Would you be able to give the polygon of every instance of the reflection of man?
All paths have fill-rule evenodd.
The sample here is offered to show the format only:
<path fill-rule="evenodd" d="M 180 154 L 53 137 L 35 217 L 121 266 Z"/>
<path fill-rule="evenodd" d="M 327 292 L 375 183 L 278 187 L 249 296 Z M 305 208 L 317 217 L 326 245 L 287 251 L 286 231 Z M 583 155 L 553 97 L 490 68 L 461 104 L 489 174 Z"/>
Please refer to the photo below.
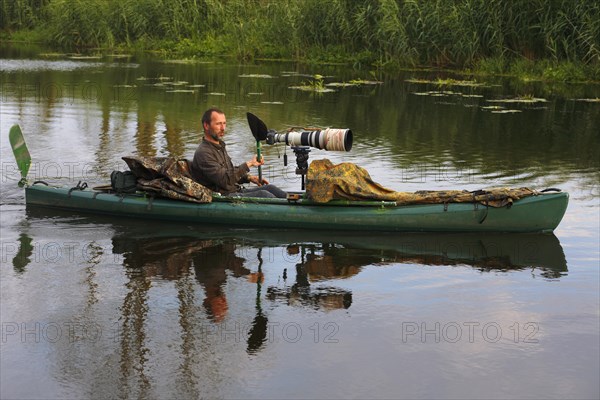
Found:
<path fill-rule="evenodd" d="M 113 252 L 124 255 L 124 265 L 134 271 L 133 277 L 141 276 L 146 277 L 160 276 L 164 279 L 178 279 L 189 273 L 189 268 L 193 265 L 196 278 L 204 289 L 205 295 L 203 304 L 209 318 L 216 322 L 220 322 L 226 317 L 228 310 L 228 304 L 224 289 L 229 275 L 237 278 L 247 276 L 252 277 L 251 271 L 244 267 L 245 259 L 237 256 L 235 252 L 235 243 L 220 243 L 213 240 L 203 240 L 182 237 L 164 238 L 132 239 L 125 237 L 114 237 L 113 242 Z"/>
<path fill-rule="evenodd" d="M 140 272 L 146 277 L 150 277 L 159 276 L 164 279 L 169 280 L 177 280 L 188 271 L 191 265 L 191 255 L 196 253 L 209 246 L 213 245 L 211 240 L 200 240 L 192 238 L 180 238 L 182 237 L 133 239 L 126 237 L 113 237 L 113 252 L 116 254 L 123 254 L 124 261 L 124 265 Z"/>
<path fill-rule="evenodd" d="M 221 322 L 227 314 L 228 310 L 228 306 L 226 296 L 223 290 L 228 278 L 228 270 L 234 278 L 248 275 L 251 271 L 244 267 L 245 259 L 235 255 L 235 244 L 231 243 L 224 243 L 205 248 L 204 250 L 195 254 L 193 260 L 195 275 L 197 280 L 204 288 L 206 296 L 203 303 L 209 317 L 216 322 Z"/>
<path fill-rule="evenodd" d="M 191 174 L 196 181 L 212 190 L 225 195 L 271 198 L 286 198 L 286 193 L 270 183 L 265 179 L 259 180 L 258 176 L 249 174 L 250 168 L 259 166 L 264 164 L 264 159 L 257 160 L 256 155 L 253 159 L 235 167 L 232 162 L 226 150 L 226 145 L 223 139 L 226 127 L 226 119 L 224 113 L 216 108 L 209 108 L 202 117 L 202 122 L 204 133 L 202 140 L 195 153 L 191 166 Z M 243 189 L 240 185 L 245 183 L 255 183 L 257 187 Z"/>

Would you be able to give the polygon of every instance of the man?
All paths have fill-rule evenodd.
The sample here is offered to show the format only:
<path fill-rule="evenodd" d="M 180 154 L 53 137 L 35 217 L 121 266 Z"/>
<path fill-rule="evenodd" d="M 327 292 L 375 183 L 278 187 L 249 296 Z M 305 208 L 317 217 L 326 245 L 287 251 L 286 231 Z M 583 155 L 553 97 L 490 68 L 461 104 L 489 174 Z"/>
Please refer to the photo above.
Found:
<path fill-rule="evenodd" d="M 236 166 L 234 166 L 226 150 L 226 145 L 223 139 L 226 128 L 226 119 L 223 111 L 216 108 L 210 108 L 202 116 L 204 135 L 195 153 L 191 166 L 191 173 L 194 180 L 214 191 L 229 196 L 235 196 L 273 198 L 286 198 L 288 194 L 270 183 L 264 177 L 261 182 L 258 177 L 249 173 L 251 167 L 256 167 L 264 164 L 264 159 L 257 160 L 256 156 L 251 160 Z M 248 188 L 242 188 L 243 183 L 253 183 L 258 187 Z"/>

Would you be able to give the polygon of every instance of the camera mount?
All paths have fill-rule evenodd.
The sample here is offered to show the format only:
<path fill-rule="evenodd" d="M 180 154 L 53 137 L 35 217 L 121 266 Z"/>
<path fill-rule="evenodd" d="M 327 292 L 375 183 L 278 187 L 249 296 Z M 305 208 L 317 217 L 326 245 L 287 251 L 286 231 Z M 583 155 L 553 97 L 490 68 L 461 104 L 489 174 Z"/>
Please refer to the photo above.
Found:
<path fill-rule="evenodd" d="M 260 158 L 260 142 L 263 141 L 270 145 L 278 143 L 283 143 L 291 148 L 296 156 L 297 167 L 295 173 L 301 176 L 302 180 L 301 185 L 302 190 L 305 190 L 305 179 L 308 169 L 309 152 L 314 148 L 330 151 L 351 151 L 353 140 L 353 135 L 351 129 L 334 129 L 330 128 L 322 129 L 292 128 L 284 133 L 278 133 L 277 131 L 268 129 L 265 123 L 253 114 L 248 112 L 247 117 L 248 123 L 252 133 L 257 142 L 257 157 Z M 287 158 L 284 154 L 284 165 L 287 166 Z"/>
<path fill-rule="evenodd" d="M 308 169 L 308 165 L 309 153 L 311 151 L 309 146 L 294 146 L 290 148 L 292 149 L 296 157 L 296 162 L 297 166 L 295 170 L 296 174 L 301 176 L 301 190 L 305 190 L 305 177 L 307 173 Z"/>

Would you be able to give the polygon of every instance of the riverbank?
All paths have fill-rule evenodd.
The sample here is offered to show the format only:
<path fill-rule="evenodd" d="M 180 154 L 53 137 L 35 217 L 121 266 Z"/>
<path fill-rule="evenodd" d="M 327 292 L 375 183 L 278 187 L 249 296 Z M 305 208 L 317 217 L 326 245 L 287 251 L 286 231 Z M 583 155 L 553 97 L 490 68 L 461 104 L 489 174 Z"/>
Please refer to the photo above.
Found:
<path fill-rule="evenodd" d="M 190 63 L 213 60 L 220 58 L 245 62 L 271 62 L 275 61 L 294 62 L 310 65 L 347 65 L 359 70 L 393 73 L 404 70 L 435 70 L 462 76 L 487 77 L 513 77 L 525 82 L 570 83 L 600 83 L 600 65 L 588 65 L 581 63 L 568 61 L 515 59 L 511 60 L 500 57 L 483 59 L 471 66 L 456 68 L 451 66 L 421 65 L 414 66 L 393 62 L 383 64 L 368 55 L 345 54 L 341 51 L 334 51 L 330 53 L 318 48 L 313 51 L 308 51 L 305 57 L 276 57 L 258 53 L 256 57 L 241 59 L 232 51 L 223 53 L 205 40 L 193 43 L 186 38 L 180 42 L 166 41 L 151 41 L 128 44 L 121 44 L 109 47 L 97 47 L 68 49 L 53 47 L 43 40 L 44 34 L 39 31 L 19 31 L 11 33 L 2 33 L 2 42 L 18 44 L 39 45 L 47 49 L 47 54 L 62 54 L 66 52 L 88 56 L 95 56 L 120 53 L 125 54 L 148 53 L 163 60 Z"/>
<path fill-rule="evenodd" d="M 343 64 L 364 70 L 390 71 L 431 68 L 458 71 L 470 74 L 512 76 L 525 80 L 556 82 L 581 82 L 600 81 L 600 5 L 586 0 L 547 2 L 540 1 L 512 2 L 477 0 L 448 0 L 399 2 L 394 0 L 355 0 L 350 2 L 339 0 L 290 0 L 283 2 L 244 0 L 173 0 L 168 8 L 159 0 L 91 0 L 84 2 L 69 0 L 25 0 L 4 5 L 0 10 L 0 30 L 4 32 L 3 40 L 41 42 L 53 49 L 72 52 L 151 52 L 165 59 L 201 60 L 227 57 L 243 62 L 262 60 L 292 61 L 310 64 Z"/>

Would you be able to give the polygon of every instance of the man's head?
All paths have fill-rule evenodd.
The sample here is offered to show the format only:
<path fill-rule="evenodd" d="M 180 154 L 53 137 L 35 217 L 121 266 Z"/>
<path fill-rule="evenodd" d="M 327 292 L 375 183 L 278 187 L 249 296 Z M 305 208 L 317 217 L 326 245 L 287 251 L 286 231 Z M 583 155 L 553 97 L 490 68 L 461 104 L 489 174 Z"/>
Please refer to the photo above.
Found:
<path fill-rule="evenodd" d="M 206 110 L 202 117 L 202 123 L 205 135 L 208 139 L 217 142 L 222 139 L 225 133 L 226 125 L 226 120 L 224 112 L 217 108 L 210 108 Z"/>

